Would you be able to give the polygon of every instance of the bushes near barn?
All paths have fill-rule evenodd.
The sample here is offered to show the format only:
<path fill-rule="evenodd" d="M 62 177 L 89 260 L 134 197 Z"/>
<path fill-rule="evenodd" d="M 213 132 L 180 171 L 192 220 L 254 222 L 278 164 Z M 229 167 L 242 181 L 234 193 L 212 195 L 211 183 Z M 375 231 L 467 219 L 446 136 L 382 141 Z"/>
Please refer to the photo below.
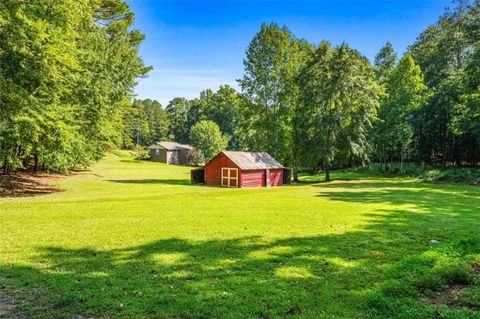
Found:
<path fill-rule="evenodd" d="M 383 164 L 374 163 L 364 167 L 357 169 L 357 171 L 371 174 L 382 175 L 389 175 L 413 177 L 432 182 L 457 183 L 480 184 L 480 170 L 472 168 L 446 167 L 429 167 L 411 163 L 403 165 L 403 174 L 399 163 L 393 163 L 386 166 Z"/>
<path fill-rule="evenodd" d="M 142 160 L 144 159 L 148 159 L 150 155 L 149 154 L 148 150 L 145 147 L 135 144 L 132 150 L 136 159 Z"/>

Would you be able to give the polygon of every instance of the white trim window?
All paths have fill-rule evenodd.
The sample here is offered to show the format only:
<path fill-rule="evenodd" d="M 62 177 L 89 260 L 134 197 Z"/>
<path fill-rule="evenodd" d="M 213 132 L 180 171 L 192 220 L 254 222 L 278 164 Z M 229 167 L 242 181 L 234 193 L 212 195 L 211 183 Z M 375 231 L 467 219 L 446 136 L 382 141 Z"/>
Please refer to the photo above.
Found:
<path fill-rule="evenodd" d="M 226 187 L 238 187 L 239 181 L 239 173 L 237 168 L 222 167 L 221 170 L 221 186 Z"/>
<path fill-rule="evenodd" d="M 157 156 L 161 154 L 160 153 L 159 148 L 158 150 L 157 148 L 155 153 Z"/>

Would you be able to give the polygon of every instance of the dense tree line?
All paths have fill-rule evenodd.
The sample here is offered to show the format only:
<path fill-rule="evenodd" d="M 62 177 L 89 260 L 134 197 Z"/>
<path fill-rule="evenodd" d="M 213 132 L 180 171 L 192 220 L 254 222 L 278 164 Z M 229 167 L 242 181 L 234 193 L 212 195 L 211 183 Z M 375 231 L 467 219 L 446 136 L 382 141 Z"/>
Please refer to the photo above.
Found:
<path fill-rule="evenodd" d="M 398 61 L 391 45 L 387 44 L 377 55 L 375 65 L 379 82 L 386 88 L 387 95 L 383 98 L 374 132 L 375 150 L 372 159 L 383 163 L 388 171 L 388 162 L 401 162 L 408 161 L 436 165 L 477 165 L 480 160 L 479 110 L 480 58 L 480 1 L 456 1 L 457 7 L 447 10 L 435 25 L 428 27 L 418 38 L 403 58 Z"/>
<path fill-rule="evenodd" d="M 126 149 L 132 148 L 136 145 L 150 145 L 157 141 L 164 140 L 170 140 L 174 139 L 173 135 L 170 131 L 170 120 L 166 111 L 158 101 L 149 99 L 143 100 L 135 99 L 131 105 L 124 109 L 123 120 L 122 147 Z"/>
<path fill-rule="evenodd" d="M 427 101 L 414 114 L 411 160 L 422 161 L 431 164 L 475 164 L 479 162 L 480 156 L 480 102 L 479 97 L 480 87 L 480 1 L 471 2 L 465 0 L 456 2 L 457 7 L 446 12 L 436 24 L 426 29 L 411 47 L 409 51 L 422 70 L 429 93 Z"/>
<path fill-rule="evenodd" d="M 102 156 L 105 151 L 119 144 L 122 125 L 121 118 L 124 106 L 128 105 L 135 79 L 148 71 L 138 55 L 138 47 L 144 37 L 138 30 L 132 30 L 133 14 L 122 0 L 32 0 L 28 1 L 4 0 L 0 2 L 0 155 L 4 172 L 20 167 L 33 167 L 35 171 L 40 169 L 64 171 L 79 165 L 86 165 Z"/>
<path fill-rule="evenodd" d="M 297 172 L 298 167 L 326 170 L 333 168 L 362 165 L 371 161 L 381 163 L 386 171 L 394 163 L 414 162 L 435 165 L 478 165 L 480 156 L 480 1 L 460 0 L 420 35 L 403 56 L 398 57 L 390 43 L 381 48 L 373 63 L 345 43 L 334 47 L 325 40 L 316 45 L 295 37 L 287 28 L 272 24 L 263 24 L 248 46 L 244 63 L 244 75 L 239 81 L 241 93 L 226 84 L 215 92 L 207 88 L 195 99 L 175 98 L 164 107 L 154 100 L 131 100 L 131 92 L 137 78 L 148 71 L 138 56 L 138 47 L 144 36 L 132 29 L 133 15 L 121 0 L 67 1 L 62 2 L 39 0 L 24 2 L 9 0 L 0 3 L 0 154 L 5 171 L 21 166 L 57 170 L 66 170 L 95 161 L 113 147 L 131 148 L 137 145 L 147 146 L 161 139 L 203 145 L 206 160 L 221 146 L 236 150 L 267 151 Z"/>
<path fill-rule="evenodd" d="M 241 93 L 227 86 L 214 93 L 210 90 L 203 91 L 199 98 L 190 101 L 183 98 L 173 99 L 166 108 L 169 121 L 169 136 L 180 142 L 190 143 L 190 128 L 199 121 L 208 120 L 217 123 L 222 133 L 229 137 L 229 149 L 258 150 L 267 151 L 284 163 L 294 168 L 303 167 L 326 170 L 328 179 L 329 168 L 362 165 L 371 161 L 381 163 L 384 170 L 389 170 L 390 163 L 399 163 L 402 171 L 404 163 L 411 162 L 435 165 L 477 165 L 480 159 L 480 1 L 455 1 L 456 7 L 447 11 L 433 26 L 426 29 L 402 57 L 398 57 L 390 43 L 381 48 L 373 63 L 345 43 L 333 48 L 326 40 L 316 45 L 295 37 L 287 28 L 272 24 L 264 24 L 248 46 L 244 62 L 245 74 L 239 81 Z"/>
<path fill-rule="evenodd" d="M 199 122 L 208 121 L 215 123 L 219 127 L 221 134 L 225 136 L 224 140 L 228 140 L 228 149 L 243 149 L 248 147 L 244 140 L 245 124 L 245 106 L 248 102 L 244 96 L 228 85 L 223 85 L 215 92 L 209 89 L 201 92 L 199 97 L 191 100 L 180 97 L 172 99 L 164 109 L 158 101 L 150 100 L 134 100 L 132 105 L 128 109 L 124 116 L 123 147 L 130 148 L 135 144 L 146 146 L 160 140 L 173 140 L 180 143 L 192 143 L 191 129 Z M 210 124 L 213 134 L 217 134 Z M 198 139 L 198 135 L 194 139 Z"/>

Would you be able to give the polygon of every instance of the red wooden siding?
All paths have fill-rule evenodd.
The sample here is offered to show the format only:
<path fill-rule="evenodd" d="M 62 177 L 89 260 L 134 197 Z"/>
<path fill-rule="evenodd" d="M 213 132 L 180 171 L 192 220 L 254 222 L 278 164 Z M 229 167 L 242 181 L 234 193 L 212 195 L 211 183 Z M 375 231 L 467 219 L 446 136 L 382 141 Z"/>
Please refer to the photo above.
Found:
<path fill-rule="evenodd" d="M 242 188 L 243 187 L 258 187 L 265 186 L 265 170 L 261 169 L 263 170 L 243 170 L 241 173 L 241 179 L 240 179 Z"/>
<path fill-rule="evenodd" d="M 276 168 L 266 169 L 262 168 L 254 169 L 240 169 L 230 158 L 229 151 L 225 155 L 222 151 L 204 166 L 204 176 L 205 184 L 212 185 L 236 187 L 261 187 L 266 186 L 267 181 L 269 186 L 278 186 L 283 185 L 284 168 Z M 245 166 L 249 164 L 246 164 L 242 162 Z"/>
<path fill-rule="evenodd" d="M 216 185 L 221 185 L 221 168 L 226 167 L 237 168 L 237 166 L 226 156 L 222 153 L 220 153 L 209 162 L 205 167 L 205 184 Z"/>
<path fill-rule="evenodd" d="M 269 169 L 269 186 L 279 186 L 283 185 L 283 169 Z"/>

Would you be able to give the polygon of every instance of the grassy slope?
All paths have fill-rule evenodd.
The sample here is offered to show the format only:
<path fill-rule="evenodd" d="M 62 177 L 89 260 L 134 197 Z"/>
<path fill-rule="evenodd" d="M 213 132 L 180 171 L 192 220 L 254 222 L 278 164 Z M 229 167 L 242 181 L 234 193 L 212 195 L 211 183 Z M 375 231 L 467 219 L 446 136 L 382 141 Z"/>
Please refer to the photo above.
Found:
<path fill-rule="evenodd" d="M 244 318 L 248 317 L 353 318 L 388 317 L 381 306 L 372 308 L 370 301 L 388 278 L 390 269 L 407 256 L 419 256 L 439 246 L 478 234 L 480 227 L 480 188 L 473 186 L 424 184 L 410 179 L 382 179 L 350 174 L 328 184 L 314 182 L 317 177 L 304 177 L 313 183 L 275 188 L 231 189 L 189 185 L 189 168 L 133 160 L 111 154 L 87 172 L 67 178 L 58 184 L 67 191 L 34 198 L 0 199 L 0 276 L 8 278 L 3 283 L 17 299 L 25 300 L 23 310 L 38 318 L 70 318 L 74 314 L 99 317 L 132 318 Z M 439 310 L 422 302 L 409 305 L 404 318 L 426 308 L 425 318 L 433 317 L 440 311 L 452 317 L 476 317 L 479 312 L 459 308 Z M 429 243 L 433 238 L 441 242 L 437 245 Z"/>

